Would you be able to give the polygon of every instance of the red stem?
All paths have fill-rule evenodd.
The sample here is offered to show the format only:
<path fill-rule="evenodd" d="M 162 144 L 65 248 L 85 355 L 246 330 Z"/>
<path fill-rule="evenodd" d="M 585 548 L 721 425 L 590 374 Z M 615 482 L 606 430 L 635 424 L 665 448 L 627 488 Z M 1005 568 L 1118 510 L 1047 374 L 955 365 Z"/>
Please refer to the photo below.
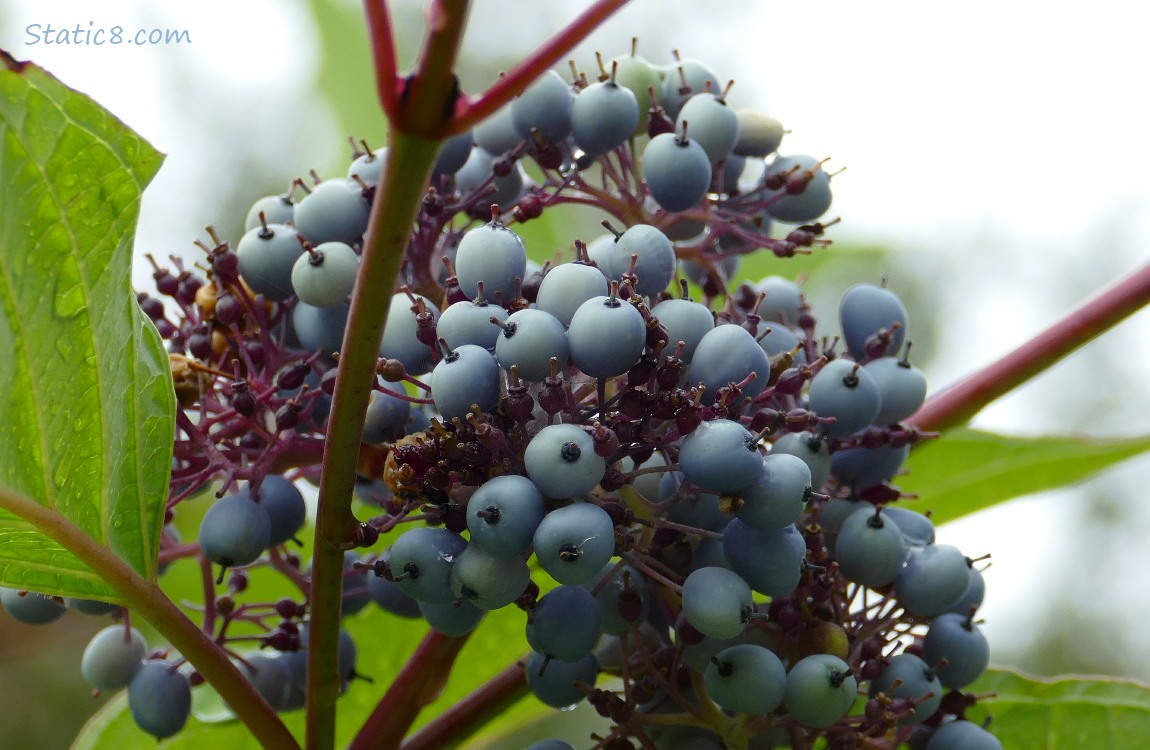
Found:
<path fill-rule="evenodd" d="M 427 634 L 397 676 L 349 746 L 347 750 L 388 750 L 399 747 L 402 739 L 422 709 L 434 701 L 440 693 L 449 675 L 454 662 L 467 640 L 467 636 L 449 637 L 431 629 Z"/>
<path fill-rule="evenodd" d="M 528 693 L 528 687 L 521 664 L 517 662 L 507 667 L 486 683 L 459 701 L 451 708 L 410 736 L 401 746 L 401 750 L 435 750 L 451 746 L 461 738 L 470 735 L 490 717 L 505 710 Z"/>
<path fill-rule="evenodd" d="M 369 30 L 375 72 L 377 92 L 382 107 L 388 119 L 393 120 L 397 117 L 400 82 L 397 71 L 397 59 L 394 34 L 387 2 L 383 0 L 365 0 L 365 7 Z"/>
<path fill-rule="evenodd" d="M 919 411 L 906 422 L 925 431 L 940 431 L 966 423 L 987 405 L 1150 303 L 1150 262 L 1119 281 L 1104 289 L 1030 340 L 1003 357 L 943 390 L 927 401 Z"/>
<path fill-rule="evenodd" d="M 468 101 L 461 99 L 456 109 L 456 115 L 451 124 L 450 134 L 462 132 L 472 127 L 489 116 L 524 90 L 533 81 L 568 53 L 611 15 L 623 6 L 629 0 L 598 0 L 567 26 L 553 36 L 482 94 Z"/>

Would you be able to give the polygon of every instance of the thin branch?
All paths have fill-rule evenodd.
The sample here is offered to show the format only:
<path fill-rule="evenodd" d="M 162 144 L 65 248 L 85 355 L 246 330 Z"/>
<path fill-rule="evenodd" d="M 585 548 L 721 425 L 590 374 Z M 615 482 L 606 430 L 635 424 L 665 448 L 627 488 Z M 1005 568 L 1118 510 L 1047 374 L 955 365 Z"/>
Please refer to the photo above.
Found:
<path fill-rule="evenodd" d="M 629 0 L 598 0 L 567 26 L 549 39 L 481 95 L 457 106 L 456 116 L 451 125 L 451 134 L 465 131 L 485 119 L 524 90 L 532 82 L 548 69 L 557 63 L 610 16 L 626 4 Z"/>
<path fill-rule="evenodd" d="M 452 637 L 430 630 L 397 676 L 349 746 L 347 750 L 371 750 L 377 748 L 397 748 L 421 710 L 435 700 L 442 690 L 457 656 L 467 641 L 468 636 Z"/>
<path fill-rule="evenodd" d="M 400 746 L 401 750 L 436 750 L 456 744 L 460 739 L 468 736 L 494 716 L 503 712 L 529 692 L 522 665 L 518 662 L 507 667 L 483 685 L 459 701 L 446 711 L 414 733 Z"/>
<path fill-rule="evenodd" d="M 298 743 L 269 705 L 229 659 L 226 653 L 176 606 L 156 584 L 142 577 L 112 551 L 89 536 L 65 517 L 8 488 L 0 487 L 0 508 L 19 516 L 81 560 L 101 579 L 115 590 L 132 612 L 151 623 L 196 669 L 217 691 L 263 746 L 298 750 Z"/>
<path fill-rule="evenodd" d="M 383 0 L 365 0 L 365 6 L 375 71 L 377 94 L 385 114 L 389 120 L 394 120 L 398 112 L 400 82 L 397 71 L 397 57 L 394 33 L 388 3 Z"/>
<path fill-rule="evenodd" d="M 940 431 L 966 423 L 987 405 L 1053 364 L 1150 303 L 1150 262 L 1138 268 L 1125 278 L 1104 289 L 1030 340 L 1003 357 L 943 390 L 930 399 L 906 422 L 922 430 Z"/>

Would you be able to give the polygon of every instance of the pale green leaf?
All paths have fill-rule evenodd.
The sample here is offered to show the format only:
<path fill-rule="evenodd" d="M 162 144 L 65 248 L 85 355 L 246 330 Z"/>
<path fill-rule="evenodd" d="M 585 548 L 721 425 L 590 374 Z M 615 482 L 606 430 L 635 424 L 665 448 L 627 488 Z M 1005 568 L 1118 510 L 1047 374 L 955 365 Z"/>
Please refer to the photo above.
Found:
<path fill-rule="evenodd" d="M 988 712 L 993 718 L 989 728 L 1002 742 L 1006 750 L 1076 750 L 1088 748 L 1127 749 L 1145 747 L 1150 734 L 1150 687 L 1131 681 L 1102 677 L 1077 677 L 1052 680 L 1038 680 L 1007 671 L 991 670 L 967 690 L 976 694 L 995 693 L 995 698 L 980 703 L 978 708 L 969 718 L 980 723 Z"/>
<path fill-rule="evenodd" d="M 913 450 L 907 464 L 910 473 L 895 481 L 904 491 L 920 494 L 921 499 L 914 504 L 923 511 L 931 510 L 935 522 L 952 520 L 1015 497 L 1061 487 L 1082 481 L 1111 466 L 1150 449 L 1150 437 L 1111 439 L 1084 437 L 1009 437 L 966 428 L 947 431 L 941 438 L 920 445 Z"/>
<path fill-rule="evenodd" d="M 156 330 L 138 308 L 130 284 L 131 245 L 142 189 L 158 168 L 162 158 L 149 144 L 85 95 L 72 91 L 42 69 L 0 56 L 0 392 L 0 483 L 53 510 L 110 549 L 145 576 L 153 576 L 170 470 L 175 403 L 168 360 Z M 0 581 L 2 585 L 61 595 L 114 598 L 113 592 L 85 564 L 20 517 L 0 509 Z"/>

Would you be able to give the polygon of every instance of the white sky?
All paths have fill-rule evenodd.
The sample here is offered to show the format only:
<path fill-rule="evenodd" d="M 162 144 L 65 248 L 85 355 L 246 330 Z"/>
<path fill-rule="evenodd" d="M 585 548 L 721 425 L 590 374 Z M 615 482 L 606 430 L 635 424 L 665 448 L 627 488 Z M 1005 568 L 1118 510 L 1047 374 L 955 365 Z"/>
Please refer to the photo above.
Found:
<path fill-rule="evenodd" d="M 829 156 L 847 171 L 835 179 L 835 212 L 846 218 L 839 237 L 868 240 L 904 250 L 914 283 L 928 284 L 946 321 L 931 377 L 942 384 L 1016 346 L 1095 286 L 1150 258 L 1150 116 L 1143 83 L 1150 59 L 1140 4 L 1105 0 L 1090 3 L 970 0 L 960 4 L 842 0 L 800 3 L 741 0 L 707 11 L 698 0 L 636 0 L 604 30 L 613 47 L 653 23 L 667 23 L 685 53 L 710 61 L 723 77 L 737 78 L 735 104 L 763 107 L 791 128 L 783 149 Z M 188 113 L 162 91 L 173 82 L 163 77 L 162 58 L 175 55 L 229 92 L 226 106 L 269 107 L 315 64 L 300 2 L 260 0 L 169 3 L 9 0 L 0 12 L 0 45 L 19 58 L 31 58 L 98 99 L 171 155 L 145 204 L 144 239 L 166 240 L 163 211 L 177 205 L 182 189 L 213 152 L 213 143 L 180 128 Z M 1073 430 L 1109 434 L 1150 433 L 1150 397 L 1145 390 L 1147 315 L 1116 331 L 1109 347 L 1094 346 L 980 416 L 979 425 L 1015 431 Z M 989 530 L 1026 525 L 1030 540 L 1068 531 L 1042 501 L 949 527 L 944 540 L 996 555 L 987 614 L 995 637 L 1007 641 L 1025 620 L 1015 598 L 1036 584 L 1044 555 L 1032 545 L 988 541 Z M 87 25 L 188 28 L 194 43 L 186 47 L 27 47 L 26 24 Z M 468 48 L 501 43 L 512 26 L 477 2 L 474 20 L 481 31 Z M 1099 420 L 1081 421 L 1095 398 L 1083 385 L 1105 379 L 1104 396 L 1123 393 L 1122 409 L 1098 406 Z M 285 156 L 306 165 L 330 152 L 318 144 L 315 153 Z M 1128 470 L 1112 481 L 1133 493 L 1134 471 Z M 669 62 L 669 56 L 641 49 L 653 62 Z M 248 113 L 235 108 L 237 124 Z"/>

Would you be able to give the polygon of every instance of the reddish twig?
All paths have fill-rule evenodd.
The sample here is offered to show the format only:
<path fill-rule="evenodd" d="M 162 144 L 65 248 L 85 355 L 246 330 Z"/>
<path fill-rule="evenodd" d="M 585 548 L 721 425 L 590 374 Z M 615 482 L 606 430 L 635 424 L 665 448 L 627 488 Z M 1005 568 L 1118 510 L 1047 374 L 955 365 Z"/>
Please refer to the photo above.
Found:
<path fill-rule="evenodd" d="M 908 419 L 906 423 L 927 431 L 940 431 L 966 423 L 984 407 L 1150 303 L 1150 262 L 1140 267 L 1125 278 L 1104 289 L 1033 338 L 1003 357 L 943 390 L 927 401 L 919 411 Z"/>
<path fill-rule="evenodd" d="M 377 94 L 385 114 L 389 120 L 394 120 L 398 112 L 399 93 L 401 86 L 397 71 L 397 59 L 394 34 L 388 4 L 385 0 L 365 0 L 365 6 L 375 71 Z"/>
<path fill-rule="evenodd" d="M 456 115 L 451 126 L 451 134 L 465 131 L 489 116 L 521 92 L 533 81 L 549 68 L 557 63 L 602 23 L 607 18 L 621 8 L 629 0 L 598 0 L 567 26 L 549 39 L 482 94 L 469 100 L 461 100 L 456 109 Z"/>
<path fill-rule="evenodd" d="M 521 664 L 517 662 L 507 667 L 486 683 L 462 699 L 445 712 L 413 734 L 401 746 L 401 750 L 433 750 L 451 746 L 461 738 L 469 736 L 490 718 L 500 713 L 528 694 L 528 687 Z"/>
<path fill-rule="evenodd" d="M 456 658 L 467 640 L 467 636 L 449 637 L 431 629 L 427 634 L 397 676 L 349 746 L 347 750 L 362 750 L 398 748 L 402 739 L 422 709 L 434 701 L 442 690 Z"/>

